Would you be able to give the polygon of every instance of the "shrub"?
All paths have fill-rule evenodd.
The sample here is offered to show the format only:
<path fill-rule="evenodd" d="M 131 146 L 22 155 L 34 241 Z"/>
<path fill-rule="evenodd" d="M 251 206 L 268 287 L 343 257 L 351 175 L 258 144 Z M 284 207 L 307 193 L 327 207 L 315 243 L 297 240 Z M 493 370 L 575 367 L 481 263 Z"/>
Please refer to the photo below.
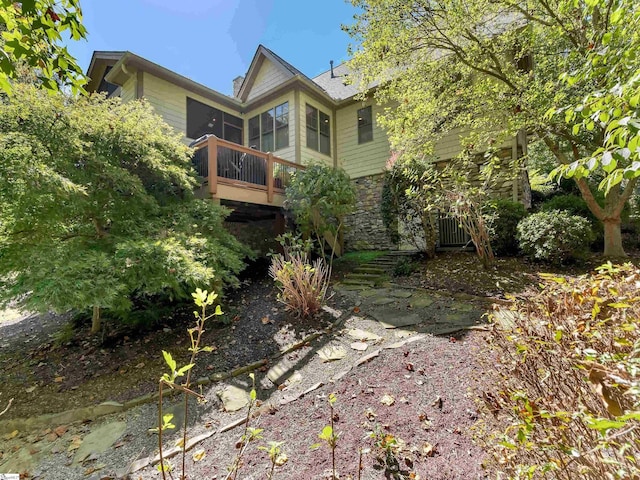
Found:
<path fill-rule="evenodd" d="M 494 317 L 495 328 L 490 342 L 495 355 L 490 360 L 497 370 L 497 395 L 485 394 L 485 400 L 502 424 L 489 442 L 497 468 L 506 478 L 521 479 L 543 478 L 600 480 L 640 478 L 637 454 L 640 437 L 640 301 L 637 294 L 640 270 L 630 264 L 617 267 L 609 263 L 598 269 L 598 273 L 573 279 L 547 277 L 545 285 L 508 309 L 498 309 Z"/>
<path fill-rule="evenodd" d="M 393 275 L 397 277 L 407 276 L 411 275 L 418 270 L 419 266 L 417 262 L 410 258 L 401 258 L 396 264 L 394 268 Z"/>
<path fill-rule="evenodd" d="M 279 289 L 278 300 L 285 305 L 287 310 L 299 317 L 306 317 L 320 311 L 324 303 L 330 277 L 330 272 L 325 260 L 321 257 L 310 263 L 308 253 L 312 244 L 308 241 L 304 244 L 297 238 L 289 234 L 279 237 L 284 249 L 284 254 L 273 255 L 269 271 L 270 276 L 275 280 Z"/>
<path fill-rule="evenodd" d="M 322 164 L 309 165 L 305 170 L 298 170 L 293 176 L 289 185 L 286 190 L 285 208 L 293 213 L 297 226 L 305 238 L 311 238 L 316 242 L 322 256 L 327 257 L 327 247 L 331 250 L 330 265 L 332 262 L 335 242 L 339 242 L 343 228 L 345 216 L 353 212 L 355 208 L 356 194 L 354 187 L 345 171 Z"/>
<path fill-rule="evenodd" d="M 486 209 L 490 213 L 491 240 L 491 244 L 497 255 L 518 254 L 518 243 L 516 237 L 518 223 L 527 216 L 527 212 L 525 208 L 521 203 L 506 199 L 499 199 L 488 202 Z"/>
<path fill-rule="evenodd" d="M 590 222 L 583 217 L 572 215 L 565 211 L 553 211 L 549 212 L 541 212 L 528 216 L 517 224 L 517 237 L 520 247 L 525 254 L 534 259 L 558 264 L 581 257 L 587 250 L 594 237 Z"/>
<path fill-rule="evenodd" d="M 572 215 L 577 215 L 589 219 L 594 224 L 600 223 L 589 209 L 584 199 L 580 196 L 572 194 L 566 194 L 564 195 L 557 195 L 550 198 L 542 203 L 540 210 L 547 212 L 554 210 L 563 210 L 568 212 Z"/>

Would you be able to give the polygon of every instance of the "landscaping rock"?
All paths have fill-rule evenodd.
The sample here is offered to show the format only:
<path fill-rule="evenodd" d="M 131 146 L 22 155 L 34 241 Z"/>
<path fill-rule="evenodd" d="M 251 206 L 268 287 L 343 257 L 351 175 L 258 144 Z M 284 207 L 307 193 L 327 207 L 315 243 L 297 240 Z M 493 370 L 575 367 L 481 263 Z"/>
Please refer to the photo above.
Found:
<path fill-rule="evenodd" d="M 414 298 L 413 298 L 410 303 L 413 308 L 426 308 L 431 307 L 434 303 L 434 299 L 430 297 L 426 296 L 422 296 Z"/>
<path fill-rule="evenodd" d="M 248 392 L 238 387 L 230 385 L 226 387 L 223 391 L 218 393 L 226 412 L 234 412 L 240 410 L 249 404 L 250 396 Z"/>
<path fill-rule="evenodd" d="M 405 290 L 393 290 L 389 292 L 389 295 L 393 297 L 398 298 L 406 299 L 412 297 L 413 293 L 409 291 Z"/>
<path fill-rule="evenodd" d="M 96 428 L 83 439 L 82 443 L 77 450 L 73 460 L 74 465 L 82 462 L 93 454 L 99 454 L 108 450 L 123 435 L 126 430 L 127 423 L 118 421 L 119 422 L 108 423 Z"/>
<path fill-rule="evenodd" d="M 371 303 L 374 305 L 380 305 L 378 306 L 387 305 L 396 302 L 396 299 L 392 298 L 385 297 L 381 297 L 381 298 L 376 299 Z"/>

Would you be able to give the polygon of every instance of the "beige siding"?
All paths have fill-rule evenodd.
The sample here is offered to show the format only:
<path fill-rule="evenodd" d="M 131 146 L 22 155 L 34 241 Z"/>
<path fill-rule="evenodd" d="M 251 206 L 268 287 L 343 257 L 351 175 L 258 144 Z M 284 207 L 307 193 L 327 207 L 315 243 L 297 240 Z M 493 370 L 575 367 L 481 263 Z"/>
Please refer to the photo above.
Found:
<path fill-rule="evenodd" d="M 166 122 L 184 135 L 186 144 L 191 140 L 186 137 L 186 127 L 187 123 L 186 114 L 186 103 L 188 97 L 239 117 L 244 117 L 238 112 L 230 109 L 217 103 L 195 94 L 173 84 L 144 72 L 144 96 L 154 108 L 159 115 L 161 115 Z"/>
<path fill-rule="evenodd" d="M 265 59 L 262 64 L 250 89 L 247 99 L 251 100 L 273 89 L 287 80 L 293 75 L 289 74 L 281 68 L 277 66 L 267 59 Z"/>
<path fill-rule="evenodd" d="M 389 157 L 390 149 L 386 133 L 377 123 L 376 117 L 383 109 L 369 101 L 364 103 L 358 102 L 339 109 L 336 114 L 337 128 L 337 155 L 338 165 L 344 168 L 352 179 L 381 173 L 384 168 Z M 373 141 L 358 145 L 357 111 L 361 108 L 372 104 L 373 128 Z"/>
<path fill-rule="evenodd" d="M 469 134 L 469 129 L 457 128 L 445 135 L 436 142 L 434 146 L 434 155 L 440 160 L 449 160 L 459 155 L 463 150 L 461 141 Z"/>
<path fill-rule="evenodd" d="M 292 91 L 277 98 L 277 99 L 248 112 L 244 116 L 245 122 L 244 136 L 245 144 L 248 145 L 248 120 L 257 115 L 259 115 L 285 102 L 289 102 L 289 147 L 274 151 L 274 155 L 281 158 L 292 162 L 296 162 L 295 155 L 295 127 L 297 119 L 294 93 Z"/>
<path fill-rule="evenodd" d="M 137 85 L 137 77 L 135 73 L 133 73 L 126 82 L 122 85 L 120 95 L 123 102 L 128 102 L 136 99 Z"/>
<path fill-rule="evenodd" d="M 317 162 L 326 163 L 333 166 L 334 144 L 332 136 L 331 138 L 331 155 L 328 156 L 313 149 L 307 148 L 306 121 L 306 105 L 308 104 L 330 116 L 330 122 L 336 121 L 332 114 L 332 108 L 318 102 L 301 92 L 300 97 L 300 107 L 298 110 L 298 118 L 300 122 L 300 137 L 299 141 L 301 146 L 301 164 L 307 164 Z M 333 136 L 333 122 L 331 126 L 331 135 Z"/>

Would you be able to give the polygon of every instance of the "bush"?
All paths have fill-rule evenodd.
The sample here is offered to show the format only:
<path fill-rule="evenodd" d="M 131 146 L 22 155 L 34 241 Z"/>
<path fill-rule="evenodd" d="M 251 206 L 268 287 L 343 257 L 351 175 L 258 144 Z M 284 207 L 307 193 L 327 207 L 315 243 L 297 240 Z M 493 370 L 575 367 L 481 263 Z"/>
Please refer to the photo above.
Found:
<path fill-rule="evenodd" d="M 394 268 L 393 275 L 397 277 L 403 277 L 411 275 L 419 269 L 419 265 L 416 261 L 411 258 L 401 258 L 396 264 Z"/>
<path fill-rule="evenodd" d="M 640 301 L 637 296 L 640 270 L 630 264 L 618 267 L 608 264 L 599 268 L 597 274 L 571 279 L 547 277 L 544 288 L 517 302 L 515 306 L 497 310 L 491 344 L 495 355 L 491 356 L 491 366 L 497 369 L 497 395 L 485 394 L 485 401 L 500 421 L 499 433 L 488 437 L 496 467 L 506 478 L 521 479 L 543 478 L 600 480 L 640 478 L 637 454 L 640 437 Z"/>
<path fill-rule="evenodd" d="M 541 212 L 528 216 L 517 224 L 517 237 L 520 247 L 524 254 L 533 259 L 558 264 L 577 259 L 585 254 L 594 237 L 591 225 L 587 219 L 579 216 L 571 215 L 565 211 L 553 211 L 549 212 Z"/>
<path fill-rule="evenodd" d="M 577 215 L 588 219 L 595 225 L 599 222 L 589 209 L 584 199 L 580 196 L 572 194 L 567 194 L 563 195 L 556 195 L 543 202 L 540 208 L 541 211 L 549 212 L 555 210 L 563 210 L 568 212 L 572 215 Z"/>
<path fill-rule="evenodd" d="M 308 241 L 304 244 L 297 238 L 289 234 L 278 237 L 284 249 L 284 254 L 273 255 L 269 271 L 270 276 L 275 280 L 279 289 L 278 300 L 285 305 L 286 309 L 299 317 L 305 317 L 318 313 L 324 304 L 330 278 L 330 271 L 323 257 L 319 257 L 311 265 L 308 254 L 312 244 Z"/>
<path fill-rule="evenodd" d="M 497 255 L 512 255 L 517 254 L 519 249 L 516 237 L 518 223 L 527 216 L 527 212 L 525 208 L 521 203 L 506 199 L 500 199 L 488 202 L 486 209 L 488 209 L 491 226 L 491 244 Z"/>

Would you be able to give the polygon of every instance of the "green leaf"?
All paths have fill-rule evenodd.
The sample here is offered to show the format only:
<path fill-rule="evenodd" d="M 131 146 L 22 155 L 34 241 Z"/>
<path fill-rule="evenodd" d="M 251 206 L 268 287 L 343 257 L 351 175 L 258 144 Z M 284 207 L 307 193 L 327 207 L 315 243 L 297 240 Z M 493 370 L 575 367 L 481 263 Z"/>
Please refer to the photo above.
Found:
<path fill-rule="evenodd" d="M 196 365 L 192 363 L 193 364 L 188 364 L 182 367 L 177 371 L 176 376 L 182 376 Z"/>
<path fill-rule="evenodd" d="M 172 372 L 175 372 L 177 364 L 169 352 L 163 350 L 162 352 L 166 363 L 169 367 Z"/>
<path fill-rule="evenodd" d="M 332 426 L 328 425 L 323 428 L 323 429 L 319 436 L 320 439 L 327 441 L 331 440 L 333 435 L 333 431 Z"/>
<path fill-rule="evenodd" d="M 598 430 L 602 432 L 614 428 L 620 428 L 626 425 L 626 421 L 621 421 L 606 419 L 595 419 L 587 422 L 587 426 L 592 429 Z"/>

